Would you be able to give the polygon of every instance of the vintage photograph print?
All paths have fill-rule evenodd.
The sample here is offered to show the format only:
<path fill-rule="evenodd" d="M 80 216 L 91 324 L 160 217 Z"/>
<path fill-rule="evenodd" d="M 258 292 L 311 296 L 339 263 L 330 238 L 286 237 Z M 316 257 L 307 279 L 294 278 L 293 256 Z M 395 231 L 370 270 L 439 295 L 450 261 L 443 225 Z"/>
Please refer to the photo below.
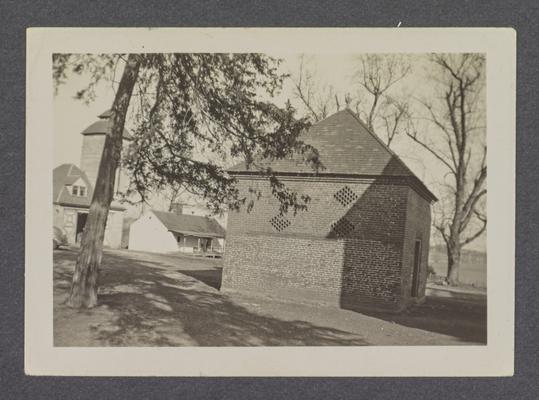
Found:
<path fill-rule="evenodd" d="M 486 199 L 485 83 L 486 63 L 484 54 L 352 54 L 343 56 L 302 54 L 281 57 L 264 54 L 171 53 L 167 54 L 53 54 L 55 162 L 53 177 L 54 231 L 54 342 L 56 346 L 270 346 L 486 344 Z"/>
<path fill-rule="evenodd" d="M 488 79 L 492 62 L 486 49 L 454 51 L 383 51 L 314 51 L 297 47 L 283 51 L 231 51 L 225 47 L 220 51 L 159 51 L 87 51 L 83 45 L 79 51 L 50 51 L 49 70 L 51 142 L 50 171 L 51 214 L 41 223 L 52 235 L 50 250 L 49 301 L 52 351 L 100 348 L 215 348 L 344 348 L 439 348 L 449 352 L 458 347 L 480 351 L 492 344 L 487 312 L 493 296 L 487 226 L 491 226 L 490 162 Z"/>

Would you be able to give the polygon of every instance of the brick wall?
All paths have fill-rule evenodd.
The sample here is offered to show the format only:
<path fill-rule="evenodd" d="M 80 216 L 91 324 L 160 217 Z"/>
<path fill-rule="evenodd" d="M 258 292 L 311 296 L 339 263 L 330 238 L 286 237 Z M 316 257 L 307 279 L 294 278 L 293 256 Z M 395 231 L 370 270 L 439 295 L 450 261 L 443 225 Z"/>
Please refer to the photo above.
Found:
<path fill-rule="evenodd" d="M 230 212 L 227 228 L 227 236 L 236 233 L 257 233 L 278 234 L 286 236 L 295 235 L 322 238 L 337 237 L 330 227 L 343 218 L 354 224 L 354 229 L 348 237 L 381 241 L 386 242 L 395 240 L 401 241 L 404 230 L 406 202 L 409 188 L 403 185 L 380 184 L 371 180 L 357 181 L 349 179 L 328 181 L 314 178 L 308 181 L 297 179 L 281 179 L 290 190 L 309 195 L 311 199 L 306 212 L 299 211 L 295 216 L 291 211 L 284 216 L 289 221 L 289 225 L 279 233 L 269 221 L 278 215 L 278 201 L 271 193 L 269 183 L 261 179 L 240 179 L 237 188 L 255 203 L 249 213 L 244 206 L 239 212 Z M 341 204 L 334 195 L 347 186 L 353 192 L 352 201 L 347 204 Z M 257 200 L 255 195 L 249 193 L 249 188 L 261 191 L 263 196 Z"/>
<path fill-rule="evenodd" d="M 403 244 L 403 264 L 402 279 L 402 297 L 406 303 L 423 299 L 425 295 L 425 289 L 428 272 L 428 264 L 431 221 L 430 204 L 410 188 L 408 195 L 407 208 L 407 219 L 405 227 L 405 234 Z M 414 249 L 416 240 L 421 240 L 421 251 L 419 275 L 419 294 L 416 300 L 411 298 L 414 263 Z"/>
<path fill-rule="evenodd" d="M 237 290 L 262 294 L 278 298 L 301 299 L 317 302 L 340 304 L 340 287 L 344 254 L 344 247 L 342 241 L 272 235 L 252 235 L 234 234 L 227 238 L 227 248 L 225 254 L 225 264 L 223 275 L 222 288 L 226 290 Z"/>
<path fill-rule="evenodd" d="M 260 190 L 263 194 L 261 198 L 255 201 L 252 210 L 248 213 L 245 207 L 238 212 L 229 213 L 222 289 L 248 291 L 278 297 L 283 297 L 335 304 L 348 308 L 365 306 L 398 309 L 401 305 L 402 261 L 406 228 L 406 213 L 411 190 L 408 186 L 370 180 L 332 179 L 310 178 L 306 180 L 288 178 L 283 180 L 291 190 L 307 194 L 312 198 L 307 212 L 289 213 L 276 223 L 279 202 L 271 195 L 267 181 L 258 179 L 239 179 L 239 188 L 242 193 L 249 194 L 249 188 Z M 418 213 L 426 211 L 421 208 Z"/>

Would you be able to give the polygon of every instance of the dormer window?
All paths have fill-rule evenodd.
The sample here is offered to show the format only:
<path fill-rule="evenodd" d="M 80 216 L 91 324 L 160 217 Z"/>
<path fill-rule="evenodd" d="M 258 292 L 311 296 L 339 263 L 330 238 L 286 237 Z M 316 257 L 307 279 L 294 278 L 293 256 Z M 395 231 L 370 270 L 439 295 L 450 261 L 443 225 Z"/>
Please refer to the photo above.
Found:
<path fill-rule="evenodd" d="M 86 195 L 86 186 L 74 185 L 71 187 L 71 192 L 72 196 L 83 197 L 87 196 Z"/>

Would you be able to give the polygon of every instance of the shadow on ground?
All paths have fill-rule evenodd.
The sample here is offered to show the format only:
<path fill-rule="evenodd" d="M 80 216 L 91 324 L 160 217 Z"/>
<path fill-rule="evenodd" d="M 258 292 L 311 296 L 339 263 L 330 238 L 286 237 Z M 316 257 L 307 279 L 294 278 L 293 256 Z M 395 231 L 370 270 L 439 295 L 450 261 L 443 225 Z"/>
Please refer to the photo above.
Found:
<path fill-rule="evenodd" d="M 54 253 L 55 309 L 55 346 L 79 346 L 77 335 L 90 337 L 84 345 L 107 346 L 177 346 L 181 345 L 220 346 L 335 345 L 364 345 L 368 344 L 361 336 L 329 327 L 318 326 L 300 320 L 283 320 L 255 313 L 235 303 L 227 296 L 219 292 L 221 269 L 193 270 L 186 268 L 179 269 L 174 265 L 152 261 L 147 263 L 135 256 L 105 254 L 100 278 L 99 308 L 82 311 L 68 309 L 61 301 L 67 294 L 77 253 L 73 251 L 59 251 Z M 190 262 L 183 260 L 182 265 Z"/>
<path fill-rule="evenodd" d="M 189 270 L 181 269 L 176 271 L 178 272 L 191 277 L 200 281 L 207 285 L 216 289 L 220 290 L 221 286 L 222 274 L 222 267 L 216 267 L 212 269 L 196 270 Z"/>
<path fill-rule="evenodd" d="M 354 310 L 358 313 L 404 326 L 455 337 L 464 342 L 487 343 L 486 297 L 484 294 L 466 293 L 455 293 L 445 290 L 436 290 L 430 289 L 425 303 L 414 306 L 400 314 L 377 312 L 370 312 L 362 310 Z M 179 270 L 177 271 L 199 280 L 207 285 L 219 290 L 221 285 L 222 267 L 216 267 L 212 269 L 196 270 Z"/>
<path fill-rule="evenodd" d="M 434 290 L 430 289 L 425 303 L 412 307 L 400 314 L 377 312 L 367 312 L 363 310 L 356 310 L 356 312 L 386 321 L 392 322 L 400 325 L 455 337 L 464 342 L 487 343 L 486 297 L 484 294 L 464 293 L 454 293 L 444 290 Z M 221 285 L 222 267 L 216 267 L 212 269 L 196 270 L 177 270 L 179 272 L 199 280 L 207 285 L 219 290 Z"/>
<path fill-rule="evenodd" d="M 400 325 L 455 337 L 464 342 L 487 344 L 487 322 L 486 295 L 460 294 L 433 293 L 427 297 L 425 303 L 414 306 L 399 314 L 375 312 L 357 311 L 365 315 L 395 323 Z"/>

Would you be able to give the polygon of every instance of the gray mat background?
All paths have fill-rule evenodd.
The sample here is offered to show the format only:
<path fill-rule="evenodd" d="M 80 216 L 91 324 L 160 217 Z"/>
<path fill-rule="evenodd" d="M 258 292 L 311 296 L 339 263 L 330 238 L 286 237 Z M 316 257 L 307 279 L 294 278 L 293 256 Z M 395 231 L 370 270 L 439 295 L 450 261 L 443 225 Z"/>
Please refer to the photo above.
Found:
<path fill-rule="evenodd" d="M 539 309 L 537 300 L 538 218 L 537 210 L 539 153 L 537 79 L 539 69 L 537 20 L 539 8 L 537 1 L 420 1 L 392 2 L 383 0 L 366 2 L 352 1 L 230 1 L 200 0 L 195 2 L 179 1 L 23 1 L 1 0 L 0 5 L 0 105 L 1 109 L 0 146 L 0 399 L 151 399 L 177 398 L 262 399 L 342 399 L 346 398 L 387 399 L 535 399 L 539 397 L 537 316 Z M 133 26 L 278 26 L 393 27 L 400 21 L 403 27 L 515 27 L 518 37 L 517 152 L 517 268 L 515 377 L 474 379 L 426 378 L 293 378 L 94 378 L 26 377 L 23 372 L 24 288 L 25 60 L 25 28 L 42 26 L 110 27 Z"/>

